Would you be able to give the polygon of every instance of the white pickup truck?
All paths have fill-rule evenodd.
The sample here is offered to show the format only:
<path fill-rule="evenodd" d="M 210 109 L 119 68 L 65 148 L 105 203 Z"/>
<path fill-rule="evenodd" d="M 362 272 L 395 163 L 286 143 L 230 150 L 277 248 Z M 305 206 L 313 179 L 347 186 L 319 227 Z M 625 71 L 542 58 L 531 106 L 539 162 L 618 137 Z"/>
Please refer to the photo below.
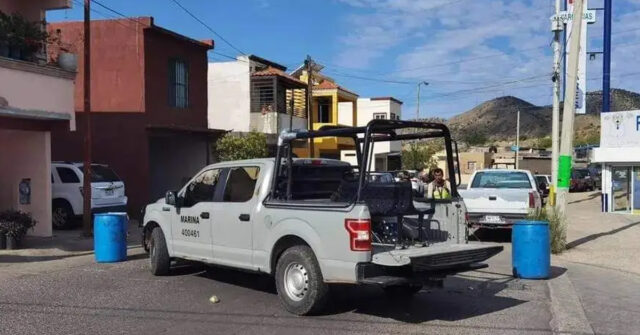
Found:
<path fill-rule="evenodd" d="M 424 286 L 440 286 L 447 275 L 484 267 L 483 261 L 501 251 L 503 246 L 468 243 L 464 205 L 458 194 L 456 185 L 452 185 L 451 199 L 429 200 L 414 197 L 410 183 L 367 179 L 374 142 L 412 140 L 424 138 L 444 138 L 446 147 L 448 170 L 453 170 L 453 152 L 449 130 L 444 124 L 388 120 L 373 120 L 365 127 L 332 127 L 326 130 L 284 132 L 280 136 L 276 158 L 259 159 L 218 163 L 204 168 L 180 190 L 167 192 L 166 197 L 145 207 L 143 225 L 143 242 L 150 255 L 151 272 L 157 276 L 169 273 L 172 259 L 186 259 L 251 271 L 267 273 L 275 277 L 276 287 L 283 306 L 290 312 L 301 315 L 319 311 L 327 300 L 329 283 L 379 285 L 392 295 L 412 295 Z M 349 163 L 328 159 L 311 159 L 293 158 L 293 146 L 306 144 L 308 139 L 344 137 L 355 141 L 359 164 L 355 170 Z"/>
<path fill-rule="evenodd" d="M 460 192 L 468 212 L 468 222 L 470 226 L 490 228 L 511 228 L 515 221 L 525 218 L 529 212 L 541 208 L 542 204 L 540 192 L 536 184 L 534 176 L 527 170 L 489 169 L 477 171 L 473 174 L 467 189 Z"/>

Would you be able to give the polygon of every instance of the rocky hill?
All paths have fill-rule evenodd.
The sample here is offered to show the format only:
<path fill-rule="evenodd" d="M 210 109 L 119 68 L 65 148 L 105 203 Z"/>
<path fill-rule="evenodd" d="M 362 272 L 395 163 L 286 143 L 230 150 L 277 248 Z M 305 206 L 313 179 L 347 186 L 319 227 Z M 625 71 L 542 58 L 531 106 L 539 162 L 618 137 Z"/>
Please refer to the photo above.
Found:
<path fill-rule="evenodd" d="M 448 124 L 456 137 L 473 132 L 481 133 L 490 140 L 495 141 L 514 139 L 516 132 L 516 113 L 520 110 L 521 123 L 520 133 L 523 138 L 537 138 L 549 135 L 551 131 L 551 106 L 537 106 L 513 96 L 504 96 L 487 101 L 466 112 L 449 119 Z M 599 132 L 600 122 L 599 116 L 602 104 L 602 91 L 587 93 L 587 115 L 577 115 L 575 129 L 577 136 Z M 640 109 L 640 94 L 620 89 L 612 89 L 611 110 L 616 111 L 636 109 Z"/>

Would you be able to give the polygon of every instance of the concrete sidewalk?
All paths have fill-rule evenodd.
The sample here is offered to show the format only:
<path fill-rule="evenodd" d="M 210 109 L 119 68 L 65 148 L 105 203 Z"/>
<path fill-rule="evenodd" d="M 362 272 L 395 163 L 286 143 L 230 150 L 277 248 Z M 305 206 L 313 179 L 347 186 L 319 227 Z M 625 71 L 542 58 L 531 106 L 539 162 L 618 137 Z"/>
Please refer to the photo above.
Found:
<path fill-rule="evenodd" d="M 563 261 L 586 264 L 633 273 L 640 275 L 640 216 L 606 213 L 601 213 L 600 192 L 589 192 L 587 193 L 571 193 L 569 197 L 567 237 L 567 251 L 556 257 Z"/>
<path fill-rule="evenodd" d="M 93 262 L 94 256 L 94 239 L 83 237 L 81 230 L 71 230 L 55 231 L 52 237 L 39 237 L 27 236 L 22 242 L 21 248 L 16 250 L 0 250 L 0 279 L 24 275 L 60 270 Z M 127 242 L 129 256 L 136 255 L 144 252 L 141 246 L 141 236 L 137 221 L 131 220 L 129 224 Z"/>

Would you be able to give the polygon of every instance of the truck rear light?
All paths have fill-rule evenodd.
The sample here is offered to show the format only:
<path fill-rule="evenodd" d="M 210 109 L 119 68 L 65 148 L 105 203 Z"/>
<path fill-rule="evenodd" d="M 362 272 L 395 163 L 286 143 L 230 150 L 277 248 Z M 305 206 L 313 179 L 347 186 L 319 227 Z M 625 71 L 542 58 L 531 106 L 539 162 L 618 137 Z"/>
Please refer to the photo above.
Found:
<path fill-rule="evenodd" d="M 371 251 L 371 221 L 367 219 L 345 219 L 345 228 L 349 233 L 350 249 L 353 251 Z"/>
<path fill-rule="evenodd" d="M 468 212 L 465 212 L 465 223 L 466 223 L 468 224 L 470 220 L 470 217 Z"/>
<path fill-rule="evenodd" d="M 529 192 L 529 208 L 535 208 L 535 199 L 534 192 Z"/>

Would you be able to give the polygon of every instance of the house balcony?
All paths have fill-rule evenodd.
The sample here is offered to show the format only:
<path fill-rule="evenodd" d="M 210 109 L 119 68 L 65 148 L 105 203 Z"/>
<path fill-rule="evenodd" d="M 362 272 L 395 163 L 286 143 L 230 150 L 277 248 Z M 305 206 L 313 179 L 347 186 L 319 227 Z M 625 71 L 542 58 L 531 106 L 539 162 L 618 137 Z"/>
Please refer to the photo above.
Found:
<path fill-rule="evenodd" d="M 250 128 L 259 132 L 267 134 L 279 134 L 282 130 L 295 129 L 308 129 L 308 123 L 306 113 L 306 84 L 288 75 L 282 71 L 271 67 L 265 70 L 252 74 L 251 79 L 250 122 Z"/>
<path fill-rule="evenodd" d="M 74 95 L 74 81 L 76 73 L 64 70 L 56 66 L 48 65 L 42 65 L 32 62 L 0 57 L 0 107 L 0 117 L 7 117 L 13 119 L 22 119 L 40 121 L 68 121 L 70 129 L 75 130 Z"/>

